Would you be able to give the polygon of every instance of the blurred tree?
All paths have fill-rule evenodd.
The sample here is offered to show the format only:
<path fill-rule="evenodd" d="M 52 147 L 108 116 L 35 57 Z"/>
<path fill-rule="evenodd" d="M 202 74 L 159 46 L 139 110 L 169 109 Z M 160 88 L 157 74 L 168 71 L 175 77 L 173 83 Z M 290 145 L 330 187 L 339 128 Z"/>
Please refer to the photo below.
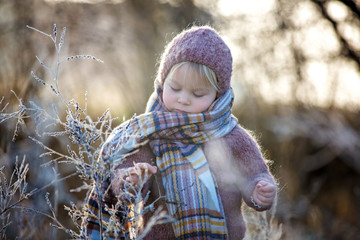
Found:
<path fill-rule="evenodd" d="M 360 107 L 360 103 L 357 92 L 360 87 L 360 74 L 358 65 L 360 24 L 357 14 L 348 9 L 349 0 L 346 5 L 339 1 L 312 1 L 308 0 L 296 1 L 274 0 L 253 5 L 253 12 L 246 12 L 241 6 L 247 7 L 244 2 L 234 6 L 234 10 L 228 13 L 210 3 L 204 6 L 210 12 L 214 12 L 215 22 L 221 25 L 222 32 L 227 35 L 235 50 L 234 83 L 235 87 L 246 89 L 241 92 L 245 96 L 239 100 L 255 98 L 260 98 L 273 103 L 281 103 L 301 106 L 306 105 L 325 107 L 339 107 L 357 111 Z M 327 11 L 331 21 L 322 14 Z M 254 108 L 249 100 L 250 109 Z M 335 31 L 333 22 L 337 22 Z M 239 106 L 244 111 L 245 105 Z M 355 3 L 354 0 L 352 5 L 354 9 Z"/>
<path fill-rule="evenodd" d="M 347 36 L 347 32 L 342 28 L 344 24 L 350 24 L 354 28 L 360 28 L 360 15 L 359 2 L 355 0 L 340 0 L 336 1 L 332 0 L 312 0 L 312 2 L 318 6 L 321 13 L 323 17 L 329 21 L 332 25 L 334 30 L 338 37 L 341 44 L 341 53 L 345 56 L 355 61 L 360 69 L 360 51 L 359 47 L 354 44 L 357 44 L 351 40 L 352 36 Z M 338 5 L 333 7 L 345 8 L 346 14 L 347 16 L 342 20 L 336 19 L 336 12 L 332 12 L 333 8 L 331 7 L 332 3 Z"/>

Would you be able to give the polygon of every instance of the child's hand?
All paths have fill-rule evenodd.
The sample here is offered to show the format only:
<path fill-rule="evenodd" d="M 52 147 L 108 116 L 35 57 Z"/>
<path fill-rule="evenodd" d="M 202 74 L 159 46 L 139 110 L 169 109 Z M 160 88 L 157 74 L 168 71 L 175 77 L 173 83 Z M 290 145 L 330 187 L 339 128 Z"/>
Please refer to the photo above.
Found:
<path fill-rule="evenodd" d="M 276 186 L 272 183 L 268 182 L 264 180 L 260 180 L 256 185 L 256 186 L 253 192 L 252 197 L 255 203 L 260 206 L 263 207 L 267 207 L 271 205 L 276 195 Z"/>
<path fill-rule="evenodd" d="M 151 176 L 157 172 L 157 167 L 155 166 L 153 166 L 147 163 L 137 163 L 133 166 L 135 167 L 127 168 L 125 171 L 125 181 L 134 185 L 136 185 L 140 184 L 139 180 L 141 180 L 141 182 L 144 182 L 148 180 Z"/>

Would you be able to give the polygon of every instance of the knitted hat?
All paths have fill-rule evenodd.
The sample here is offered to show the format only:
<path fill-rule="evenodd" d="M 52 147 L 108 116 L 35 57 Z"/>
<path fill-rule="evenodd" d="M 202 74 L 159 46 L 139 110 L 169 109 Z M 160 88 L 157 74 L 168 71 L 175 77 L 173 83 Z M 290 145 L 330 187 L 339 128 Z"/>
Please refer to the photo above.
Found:
<path fill-rule="evenodd" d="M 213 28 L 206 26 L 202 26 L 200 27 L 193 27 L 178 34 L 167 46 L 162 56 L 158 72 L 158 80 L 163 84 L 168 74 L 173 66 L 178 63 L 187 61 L 205 65 L 214 71 L 217 78 L 219 90 L 218 94 L 222 94 L 230 88 L 230 83 L 232 71 L 232 58 L 230 50 L 228 47 L 218 34 Z"/>

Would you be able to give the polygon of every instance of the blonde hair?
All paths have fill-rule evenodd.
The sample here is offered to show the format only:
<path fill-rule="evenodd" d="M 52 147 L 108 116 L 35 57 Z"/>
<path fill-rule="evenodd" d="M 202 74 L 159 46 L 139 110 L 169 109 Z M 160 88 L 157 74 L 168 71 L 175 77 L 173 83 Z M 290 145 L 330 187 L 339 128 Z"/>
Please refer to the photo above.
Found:
<path fill-rule="evenodd" d="M 192 62 L 181 62 L 176 64 L 171 68 L 171 69 L 165 80 L 165 81 L 169 78 L 171 78 L 175 71 L 182 66 L 186 64 L 187 65 L 197 70 L 197 71 L 200 75 L 201 79 L 207 79 L 210 84 L 217 90 L 215 91 L 219 91 L 218 82 L 215 74 L 214 71 L 205 65 Z"/>

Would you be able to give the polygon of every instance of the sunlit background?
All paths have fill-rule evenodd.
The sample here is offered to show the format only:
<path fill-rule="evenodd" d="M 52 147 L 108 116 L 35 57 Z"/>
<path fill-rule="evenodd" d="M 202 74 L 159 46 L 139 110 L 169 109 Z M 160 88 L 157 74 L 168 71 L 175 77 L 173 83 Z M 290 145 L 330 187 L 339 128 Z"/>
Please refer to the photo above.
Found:
<path fill-rule="evenodd" d="M 43 71 L 35 55 L 51 65 L 55 60 L 54 48 L 48 38 L 25 27 L 29 25 L 48 33 L 52 33 L 53 23 L 57 24 L 59 30 L 67 28 L 65 44 L 60 58 L 87 53 L 104 61 L 80 60 L 70 61 L 62 65 L 59 85 L 67 100 L 73 98 L 84 105 L 86 91 L 89 112 L 95 119 L 109 108 L 113 116 L 128 119 L 135 113 L 143 113 L 148 96 L 152 93 L 159 59 L 166 43 L 184 28 L 194 25 L 208 24 L 216 28 L 231 48 L 234 60 L 232 83 L 235 93 L 233 112 L 239 119 L 240 123 L 258 136 L 265 156 L 272 161 L 271 170 L 278 181 L 280 189 L 276 215 L 277 224 L 282 224 L 282 239 L 358 239 L 360 232 L 360 22 L 360 1 L 311 0 L 85 0 L 6 0 L 0 2 L 0 95 L 15 105 L 14 97 L 10 90 L 14 90 L 20 97 L 50 106 L 56 97 L 30 76 L 30 72 L 34 71 L 47 82 L 52 82 L 50 75 Z M 19 152 L 26 152 L 26 140 L 20 139 L 16 144 L 10 141 L 13 124 L 1 125 L 1 165 Z M 23 132 L 31 132 L 24 126 Z M 64 197 L 63 202 L 70 200 Z"/>

